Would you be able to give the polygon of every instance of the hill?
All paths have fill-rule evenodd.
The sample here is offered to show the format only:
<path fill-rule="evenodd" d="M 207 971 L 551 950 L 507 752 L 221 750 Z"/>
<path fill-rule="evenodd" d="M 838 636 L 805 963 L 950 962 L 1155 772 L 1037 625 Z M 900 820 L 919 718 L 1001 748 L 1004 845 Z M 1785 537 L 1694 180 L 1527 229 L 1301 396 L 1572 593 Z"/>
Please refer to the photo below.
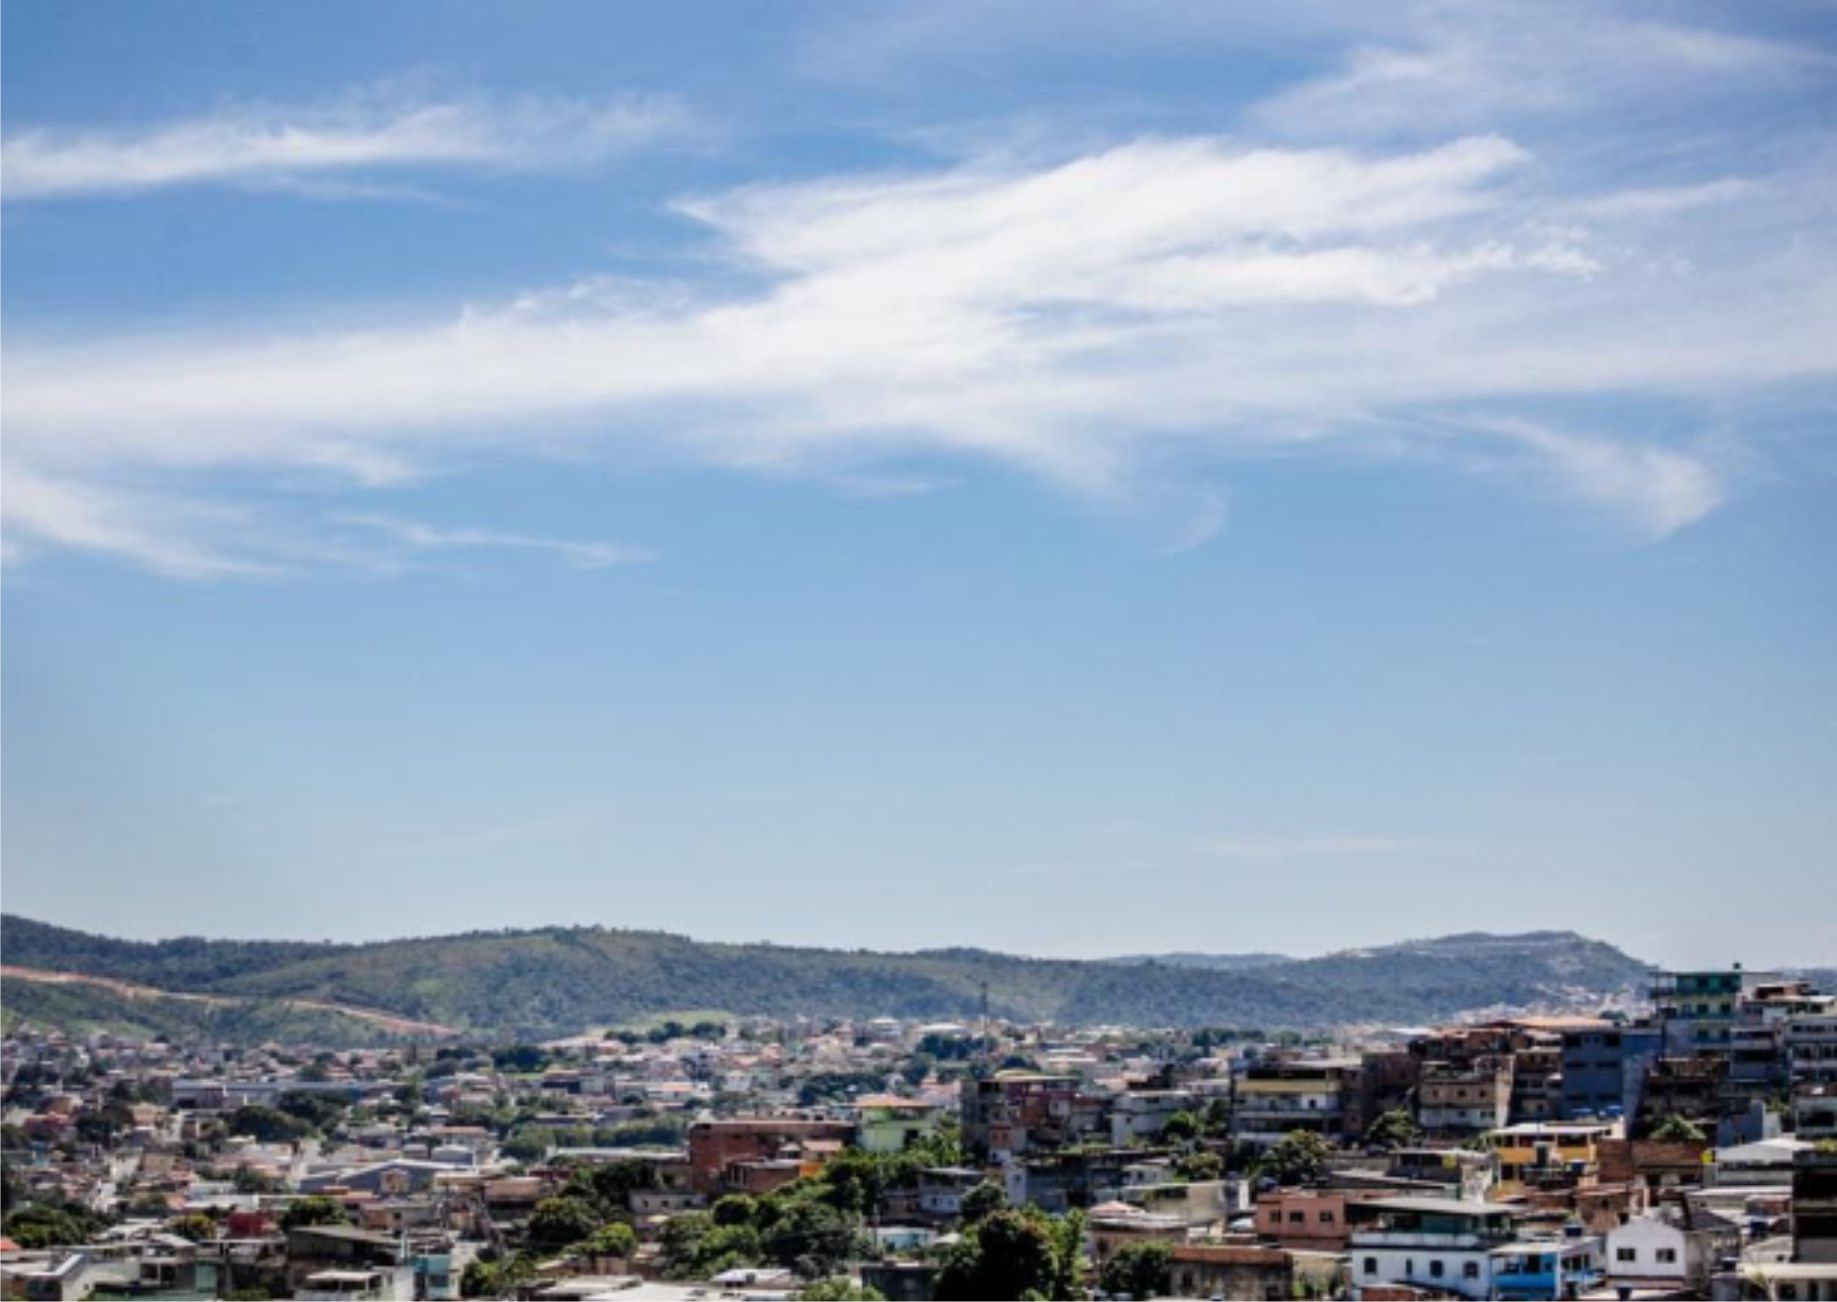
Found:
<path fill-rule="evenodd" d="M 1564 932 L 1449 937 L 1232 970 L 1159 963 L 1034 959 L 971 949 L 895 953 L 707 943 L 665 933 L 580 927 L 488 932 L 361 944 L 219 941 L 187 938 L 157 942 L 124 942 L 8 915 L 0 918 L 0 948 L 8 965 L 105 977 L 173 992 L 237 998 L 250 1010 L 289 1000 L 392 1014 L 495 1037 L 570 1033 L 674 1008 L 724 1009 L 737 1015 L 959 1017 L 975 1012 L 985 982 L 992 1013 L 1011 1019 L 1075 1024 L 1206 1025 L 1304 1029 L 1356 1023 L 1420 1024 L 1484 1007 L 1583 1009 L 1643 983 L 1647 966 L 1607 944 Z M 8 978 L 5 992 L 11 1005 L 21 983 Z"/>

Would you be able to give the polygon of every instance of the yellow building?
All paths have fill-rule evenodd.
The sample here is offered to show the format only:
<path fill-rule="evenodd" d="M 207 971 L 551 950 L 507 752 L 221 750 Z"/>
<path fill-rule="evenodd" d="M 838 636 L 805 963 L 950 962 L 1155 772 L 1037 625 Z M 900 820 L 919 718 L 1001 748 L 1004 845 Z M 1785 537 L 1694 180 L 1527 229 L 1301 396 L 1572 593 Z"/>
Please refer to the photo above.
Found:
<path fill-rule="evenodd" d="M 1620 1138 L 1620 1127 L 1613 1123 L 1582 1123 L 1528 1122 L 1492 1130 L 1485 1139 L 1499 1166 L 1492 1197 L 1501 1200 L 1521 1196 L 1528 1188 L 1544 1184 L 1574 1184 L 1595 1176 L 1598 1170 L 1597 1146 L 1600 1140 Z"/>

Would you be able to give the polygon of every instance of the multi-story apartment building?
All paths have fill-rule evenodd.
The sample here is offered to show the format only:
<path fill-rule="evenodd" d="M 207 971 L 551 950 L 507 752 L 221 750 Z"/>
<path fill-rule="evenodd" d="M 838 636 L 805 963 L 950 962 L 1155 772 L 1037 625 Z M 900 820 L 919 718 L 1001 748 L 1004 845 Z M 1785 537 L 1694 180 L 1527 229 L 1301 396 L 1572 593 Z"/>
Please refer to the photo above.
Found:
<path fill-rule="evenodd" d="M 1507 1122 L 1510 1111 L 1514 1069 L 1511 1055 L 1482 1055 L 1469 1063 L 1429 1062 L 1424 1065 L 1418 1089 L 1418 1124 L 1430 1135 L 1447 1138 L 1472 1136 L 1499 1128 Z"/>
<path fill-rule="evenodd" d="M 1337 1141 L 1346 1135 L 1347 1100 L 1357 1089 L 1360 1060 L 1348 1057 L 1286 1057 L 1248 1062 L 1236 1080 L 1233 1116 L 1233 1133 L 1240 1142 L 1262 1145 L 1272 1144 L 1290 1131 L 1307 1130 Z"/>
<path fill-rule="evenodd" d="M 1068 1142 L 1073 1138 L 1079 1081 L 1076 1075 L 1051 1075 L 1023 1072 L 1002 1072 L 986 1080 L 964 1080 L 961 1089 L 961 1119 L 963 1140 L 971 1149 L 997 1160 L 1037 1148 L 1053 1148 Z"/>
<path fill-rule="evenodd" d="M 1655 1026 L 1624 1026 L 1608 1023 L 1597 1026 L 1572 1028 L 1563 1033 L 1560 1116 L 1569 1121 L 1637 1115 L 1646 1073 L 1662 1051 L 1663 1030 Z"/>
<path fill-rule="evenodd" d="M 1567 1298 L 1598 1283 L 1601 1277 L 1601 1240 L 1580 1235 L 1548 1240 L 1524 1240 L 1516 1235 L 1511 1211 L 1496 1204 L 1447 1199 L 1410 1197 L 1390 1199 L 1378 1205 L 1373 1223 L 1354 1230 L 1348 1242 L 1352 1283 L 1361 1293 L 1385 1285 L 1404 1285 L 1458 1298 Z"/>

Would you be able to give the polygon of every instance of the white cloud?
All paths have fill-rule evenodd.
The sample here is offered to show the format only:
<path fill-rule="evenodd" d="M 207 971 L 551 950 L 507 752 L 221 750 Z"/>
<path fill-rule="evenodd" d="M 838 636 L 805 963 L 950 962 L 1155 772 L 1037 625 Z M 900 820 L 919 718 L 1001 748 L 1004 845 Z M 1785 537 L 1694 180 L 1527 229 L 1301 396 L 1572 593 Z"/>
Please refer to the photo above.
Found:
<path fill-rule="evenodd" d="M 1704 96 L 1763 80 L 1828 74 L 1837 64 L 1828 53 L 1790 43 L 1662 20 L 1623 6 L 1583 0 L 1467 0 L 1459 5 L 1429 0 L 1391 7 L 1391 34 L 1355 45 L 1333 71 L 1284 88 L 1255 107 L 1254 118 L 1265 127 L 1312 136 L 1369 137 L 1425 132 L 1438 134 L 1524 118 L 1581 119 L 1610 103 L 1646 110 L 1657 96 Z"/>
<path fill-rule="evenodd" d="M 157 573 L 180 578 L 263 575 L 274 572 L 269 564 L 228 554 L 199 537 L 223 523 L 224 510 L 160 495 L 140 494 L 87 481 L 40 475 L 21 466 L 15 458 L 7 465 L 0 486 L 0 513 L 13 534 L 6 539 L 6 560 L 15 564 L 30 553 L 19 541 L 19 532 L 42 545 L 130 560 Z"/>
<path fill-rule="evenodd" d="M 1406 152 L 1249 148 L 1214 138 L 1145 139 L 1052 164 L 976 161 L 932 171 L 753 186 L 681 202 L 753 289 L 594 280 L 414 324 L 315 333 L 113 339 L 51 347 L 10 342 L 4 403 L 10 463 L 67 484 L 158 474 L 184 485 L 309 469 L 363 486 L 479 458 L 538 455 L 601 438 L 645 440 L 685 459 L 728 466 L 870 472 L 892 454 L 968 454 L 1018 467 L 1112 504 L 1140 497 L 1187 502 L 1183 542 L 1216 528 L 1223 500 L 1192 469 L 1237 452 L 1408 439 L 1415 412 L 1547 395 L 1647 396 L 1743 389 L 1837 372 L 1833 250 L 1793 200 L 1732 192 L 1718 201 L 1714 228 L 1689 225 L 1699 205 L 1657 205 L 1636 246 L 1601 246 L 1578 218 L 1558 228 L 1529 219 L 1540 207 L 1567 212 L 1579 196 L 1531 192 L 1524 149 L 1495 136 Z M 1723 492 L 1710 465 L 1662 440 L 1570 435 L 1545 424 L 1510 436 L 1574 494 L 1656 537 L 1702 516 Z M 1689 274 L 1653 271 L 1673 243 L 1690 248 Z M 9 510 L 15 529 L 56 542 L 32 517 Z M 1496 444 L 1501 430 L 1475 425 L 1469 434 Z M 1156 494 L 1157 474 L 1184 491 Z"/>
<path fill-rule="evenodd" d="M 1650 538 L 1662 538 L 1702 518 L 1723 502 L 1725 490 L 1711 467 L 1694 457 L 1660 447 L 1558 431 L 1525 421 L 1492 420 L 1477 423 L 1476 428 L 1488 429 L 1533 451 L 1568 490 L 1580 498 L 1619 512 Z"/>
<path fill-rule="evenodd" d="M 121 129 L 59 129 L 36 127 L 9 133 L 0 147 L 0 188 L 8 201 L 142 192 L 166 187 L 212 183 L 300 186 L 312 176 L 418 166 L 535 170 L 582 162 L 682 137 L 690 125 L 684 110 L 669 101 L 628 98 L 593 103 L 542 98 L 490 101 L 401 102 L 371 95 L 308 108 L 234 104 L 204 115 L 156 126 Z M 315 194 L 369 196 L 379 193 L 374 187 L 330 188 L 321 181 Z"/>
<path fill-rule="evenodd" d="M 559 540 L 491 529 L 438 527 L 396 516 L 374 513 L 345 513 L 336 517 L 340 522 L 376 531 L 412 549 L 426 551 L 486 549 L 526 550 L 551 553 L 578 567 L 590 570 L 651 559 L 649 552 L 598 541 Z"/>

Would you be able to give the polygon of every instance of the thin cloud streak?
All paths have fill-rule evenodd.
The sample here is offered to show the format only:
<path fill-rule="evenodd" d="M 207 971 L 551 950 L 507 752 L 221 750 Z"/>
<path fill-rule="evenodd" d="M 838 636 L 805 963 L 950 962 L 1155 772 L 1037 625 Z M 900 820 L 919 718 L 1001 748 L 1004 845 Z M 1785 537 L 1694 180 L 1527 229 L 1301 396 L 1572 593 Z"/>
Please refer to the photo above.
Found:
<path fill-rule="evenodd" d="M 582 569 L 597 569 L 652 560 L 655 554 L 643 549 L 623 547 L 606 542 L 562 540 L 482 528 L 452 528 L 435 526 L 396 516 L 374 513 L 344 513 L 337 516 L 338 522 L 376 531 L 415 550 L 430 551 L 500 549 L 551 553 Z"/>
<path fill-rule="evenodd" d="M 134 194 L 170 187 L 204 184 L 245 184 L 277 189 L 311 176 L 419 166 L 487 168 L 520 171 L 565 167 L 685 137 L 691 129 L 691 118 L 672 101 L 635 98 L 591 102 L 535 98 L 500 101 L 391 102 L 361 96 L 342 103 L 309 107 L 229 106 L 202 116 L 140 129 L 30 128 L 8 134 L 0 148 L 0 188 L 8 201 Z M 317 197 L 378 197 L 375 188 L 322 186 L 310 192 Z M 382 197 L 400 197 L 405 191 L 385 188 Z"/>

